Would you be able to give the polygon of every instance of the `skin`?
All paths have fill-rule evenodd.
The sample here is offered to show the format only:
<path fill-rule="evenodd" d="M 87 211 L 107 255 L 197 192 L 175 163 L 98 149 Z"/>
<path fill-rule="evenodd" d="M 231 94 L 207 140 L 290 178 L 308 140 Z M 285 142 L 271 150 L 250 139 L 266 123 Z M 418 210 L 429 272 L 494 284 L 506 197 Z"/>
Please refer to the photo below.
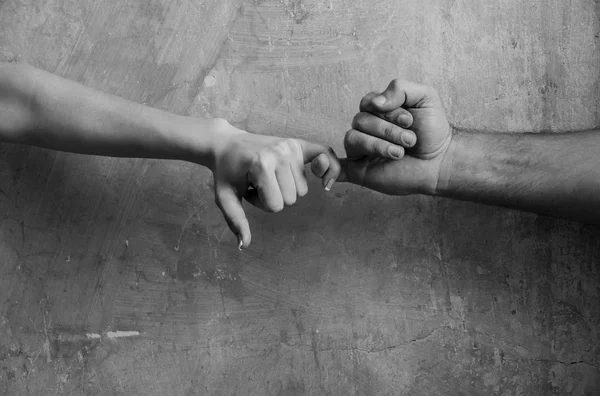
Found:
<path fill-rule="evenodd" d="M 447 121 L 439 96 L 433 88 L 405 80 L 393 80 L 384 92 L 367 94 L 360 103 L 360 111 L 354 119 L 352 129 L 346 133 L 344 143 L 348 158 L 342 161 L 342 172 L 338 180 L 356 184 L 390 195 L 424 194 L 485 203 L 560 217 L 587 223 L 600 224 L 600 130 L 564 133 L 490 134 L 453 131 Z M 317 176 L 324 174 L 330 161 L 326 156 L 319 156 L 313 162 L 313 170 Z M 416 136 L 416 145 L 407 144 L 411 133 Z M 390 155 L 395 150 L 402 154 L 397 156 Z"/>
<path fill-rule="evenodd" d="M 206 166 L 213 172 L 215 183 L 215 200 L 233 233 L 237 236 L 239 248 L 250 246 L 251 232 L 242 204 L 242 198 L 268 212 L 278 212 L 294 203 L 308 191 L 304 165 L 321 154 L 328 160 L 328 169 L 321 173 L 323 184 L 329 188 L 339 175 L 341 165 L 331 147 L 302 140 L 252 134 L 234 127 L 222 119 L 201 119 L 176 115 L 97 91 L 24 64 L 0 63 L 0 141 L 30 145 L 57 150 L 92 155 L 183 160 Z"/>

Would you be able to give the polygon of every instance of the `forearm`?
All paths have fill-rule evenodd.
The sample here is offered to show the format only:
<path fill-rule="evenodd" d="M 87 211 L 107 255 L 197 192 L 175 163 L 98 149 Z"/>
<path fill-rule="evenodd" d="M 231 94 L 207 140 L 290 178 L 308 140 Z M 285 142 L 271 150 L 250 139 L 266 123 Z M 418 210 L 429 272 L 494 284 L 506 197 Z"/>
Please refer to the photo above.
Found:
<path fill-rule="evenodd" d="M 555 134 L 506 134 L 456 133 L 442 164 L 437 191 L 437 195 L 464 200 L 475 201 L 556 216 L 584 222 L 600 224 L 600 131 Z"/>
<path fill-rule="evenodd" d="M 218 137 L 212 135 L 211 120 L 194 120 L 155 109 L 111 95 L 103 93 L 26 65 L 0 64 L 0 139 L 14 143 L 26 144 L 69 152 L 120 157 L 138 157 L 187 160 L 210 166 L 214 160 L 214 145 Z"/>

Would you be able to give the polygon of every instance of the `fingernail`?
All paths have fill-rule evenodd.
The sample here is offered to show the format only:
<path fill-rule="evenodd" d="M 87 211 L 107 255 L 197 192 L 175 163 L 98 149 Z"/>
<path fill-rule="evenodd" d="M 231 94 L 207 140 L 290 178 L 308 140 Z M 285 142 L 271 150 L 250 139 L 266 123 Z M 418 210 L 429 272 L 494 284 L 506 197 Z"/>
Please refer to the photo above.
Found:
<path fill-rule="evenodd" d="M 335 181 L 334 179 L 330 179 L 326 184 L 325 189 L 326 191 L 330 191 Z"/>
<path fill-rule="evenodd" d="M 416 141 L 416 136 L 413 134 L 409 132 L 404 132 L 402 135 L 402 139 L 405 144 L 409 146 L 412 146 Z"/>
<path fill-rule="evenodd" d="M 392 157 L 397 158 L 401 158 L 403 154 L 403 150 L 400 148 L 396 146 L 391 146 L 388 148 L 388 152 Z"/>
<path fill-rule="evenodd" d="M 243 240 L 238 235 L 238 250 L 241 251 L 242 251 L 243 247 Z"/>
<path fill-rule="evenodd" d="M 379 95 L 373 99 L 373 103 L 378 106 L 381 106 L 385 104 L 386 100 L 386 99 L 383 95 Z"/>
<path fill-rule="evenodd" d="M 411 118 L 407 115 L 401 115 L 399 118 L 399 123 L 401 124 L 400 126 L 408 127 L 410 126 Z"/>

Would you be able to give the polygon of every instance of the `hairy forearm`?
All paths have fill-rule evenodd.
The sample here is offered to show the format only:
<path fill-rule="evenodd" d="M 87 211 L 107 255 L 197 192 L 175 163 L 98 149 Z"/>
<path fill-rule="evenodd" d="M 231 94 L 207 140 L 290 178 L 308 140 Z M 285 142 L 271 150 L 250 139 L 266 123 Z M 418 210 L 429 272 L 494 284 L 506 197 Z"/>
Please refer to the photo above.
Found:
<path fill-rule="evenodd" d="M 211 120 L 194 120 L 155 109 L 95 90 L 26 65 L 0 63 L 0 140 L 77 153 L 121 157 L 138 157 L 189 160 L 208 166 L 214 161 L 214 145 L 217 136 L 212 136 Z"/>
<path fill-rule="evenodd" d="M 556 216 L 583 222 L 600 224 L 600 131 L 590 131 L 556 134 L 490 134 L 457 132 L 442 163 L 439 182 L 436 194 L 441 196 L 502 206 Z"/>

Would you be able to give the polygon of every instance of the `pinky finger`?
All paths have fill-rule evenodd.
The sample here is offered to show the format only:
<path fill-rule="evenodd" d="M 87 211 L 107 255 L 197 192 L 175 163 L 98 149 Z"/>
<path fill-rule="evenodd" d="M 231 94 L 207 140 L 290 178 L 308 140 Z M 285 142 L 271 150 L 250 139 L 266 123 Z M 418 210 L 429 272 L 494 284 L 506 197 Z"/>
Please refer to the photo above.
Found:
<path fill-rule="evenodd" d="M 325 174 L 322 179 L 325 190 L 330 191 L 334 183 L 340 175 L 341 171 L 341 165 L 339 160 L 337 156 L 333 150 L 329 150 L 326 154 L 329 162 L 329 166 Z"/>
<path fill-rule="evenodd" d="M 325 175 L 330 165 L 330 161 L 328 156 L 324 152 L 313 159 L 311 163 L 311 170 L 316 177 L 321 178 Z"/>
<path fill-rule="evenodd" d="M 322 179 L 322 183 L 325 190 L 330 191 L 334 183 L 340 175 L 341 171 L 341 167 L 340 162 L 336 155 L 333 151 L 328 151 L 327 153 L 323 153 L 317 156 L 311 163 L 311 169 L 314 175 Z"/>

